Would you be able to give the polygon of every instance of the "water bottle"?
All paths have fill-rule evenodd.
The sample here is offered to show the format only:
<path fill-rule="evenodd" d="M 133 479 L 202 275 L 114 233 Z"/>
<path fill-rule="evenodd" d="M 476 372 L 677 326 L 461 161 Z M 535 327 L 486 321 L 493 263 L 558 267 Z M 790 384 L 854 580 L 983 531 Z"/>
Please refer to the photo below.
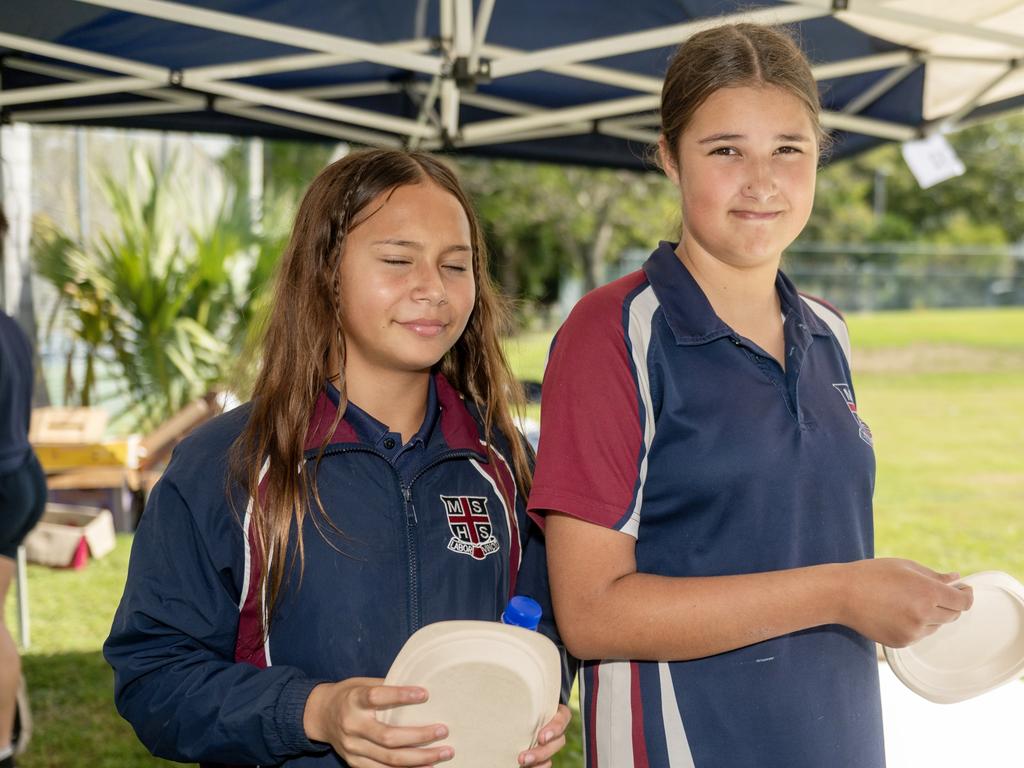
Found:
<path fill-rule="evenodd" d="M 516 626 L 531 630 L 537 630 L 542 614 L 541 605 L 528 596 L 516 596 L 510 599 L 501 617 L 501 622 L 507 625 Z"/>

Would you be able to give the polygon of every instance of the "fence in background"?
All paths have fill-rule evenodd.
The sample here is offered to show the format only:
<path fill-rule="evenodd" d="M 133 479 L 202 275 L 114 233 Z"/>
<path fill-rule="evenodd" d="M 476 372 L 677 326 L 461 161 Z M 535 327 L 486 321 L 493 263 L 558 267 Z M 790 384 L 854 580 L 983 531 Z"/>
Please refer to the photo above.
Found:
<path fill-rule="evenodd" d="M 831 244 L 798 242 L 785 253 L 782 268 L 803 292 L 822 297 L 846 311 L 855 311 L 1024 305 L 1024 243 L 1008 246 L 968 246 L 946 247 L 927 244 L 884 243 L 880 244 Z M 613 279 L 639 268 L 649 253 L 634 248 L 625 252 L 619 262 L 609 269 L 608 278 Z"/>

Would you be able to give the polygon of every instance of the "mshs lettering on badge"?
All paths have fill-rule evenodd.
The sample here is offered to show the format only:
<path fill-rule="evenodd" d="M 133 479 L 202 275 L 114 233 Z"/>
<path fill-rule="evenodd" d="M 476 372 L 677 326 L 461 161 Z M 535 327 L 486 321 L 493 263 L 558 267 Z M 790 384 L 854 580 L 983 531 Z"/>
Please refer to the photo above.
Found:
<path fill-rule="evenodd" d="M 441 499 L 444 506 L 452 537 L 448 544 L 448 549 L 457 553 L 467 555 L 476 560 L 481 560 L 499 550 L 500 545 L 493 533 L 493 526 L 487 508 L 487 501 L 486 497 L 462 496 L 442 496 Z"/>

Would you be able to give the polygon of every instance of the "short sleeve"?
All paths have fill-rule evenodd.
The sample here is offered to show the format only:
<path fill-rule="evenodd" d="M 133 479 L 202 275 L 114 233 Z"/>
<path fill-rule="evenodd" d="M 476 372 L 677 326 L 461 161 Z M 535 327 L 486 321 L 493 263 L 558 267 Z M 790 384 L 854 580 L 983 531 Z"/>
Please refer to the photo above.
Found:
<path fill-rule="evenodd" d="M 643 415 L 630 330 L 630 300 L 643 286 L 643 276 L 639 272 L 588 294 L 574 309 L 553 341 L 543 382 L 541 428 L 536 470 L 529 502 L 530 514 L 539 522 L 548 510 L 566 514 L 584 521 L 619 530 L 626 528 L 634 512 L 643 454 Z"/>

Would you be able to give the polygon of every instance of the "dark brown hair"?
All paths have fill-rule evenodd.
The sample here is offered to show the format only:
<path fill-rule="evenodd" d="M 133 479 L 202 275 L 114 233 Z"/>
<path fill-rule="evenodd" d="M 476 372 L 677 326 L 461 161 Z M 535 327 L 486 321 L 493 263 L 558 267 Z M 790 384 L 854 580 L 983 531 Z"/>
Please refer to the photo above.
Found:
<path fill-rule="evenodd" d="M 716 91 L 723 88 L 750 86 L 774 86 L 789 92 L 802 101 L 808 112 L 817 135 L 819 148 L 825 145 L 827 137 L 820 125 L 820 103 L 818 91 L 808 60 L 792 37 L 781 29 L 749 23 L 739 23 L 714 27 L 695 34 L 679 46 L 670 63 L 664 79 L 661 100 L 661 133 L 672 158 L 676 157 L 680 137 L 692 119 L 697 109 Z"/>
<path fill-rule="evenodd" d="M 489 460 L 496 460 L 490 445 L 495 429 L 508 439 L 513 471 L 524 495 L 531 485 L 526 450 L 513 425 L 512 408 L 521 405 L 522 393 L 510 371 L 500 343 L 500 334 L 509 329 L 510 317 L 506 302 L 491 282 L 482 228 L 452 169 L 427 154 L 394 150 L 367 150 L 350 154 L 325 168 L 311 184 L 300 205 L 293 230 L 280 264 L 247 426 L 231 448 L 229 482 L 245 491 L 251 505 L 250 531 L 262 562 L 259 586 L 268 623 L 272 617 L 284 576 L 298 558 L 301 576 L 303 558 L 302 529 L 307 514 L 323 536 L 326 528 L 341 533 L 324 511 L 316 485 L 316 472 L 330 436 L 341 421 L 344 408 L 339 408 L 310 471 L 303 458 L 304 444 L 316 401 L 341 362 L 340 392 L 345 396 L 342 308 L 336 288 L 347 234 L 372 211 L 363 211 L 379 196 L 407 184 L 434 183 L 460 202 L 470 224 L 473 270 L 476 286 L 475 304 L 464 333 L 437 366 L 459 393 L 480 406 Z M 291 560 L 287 556 L 292 525 L 299 532 Z M 310 489 L 317 505 L 309 504 Z"/>

